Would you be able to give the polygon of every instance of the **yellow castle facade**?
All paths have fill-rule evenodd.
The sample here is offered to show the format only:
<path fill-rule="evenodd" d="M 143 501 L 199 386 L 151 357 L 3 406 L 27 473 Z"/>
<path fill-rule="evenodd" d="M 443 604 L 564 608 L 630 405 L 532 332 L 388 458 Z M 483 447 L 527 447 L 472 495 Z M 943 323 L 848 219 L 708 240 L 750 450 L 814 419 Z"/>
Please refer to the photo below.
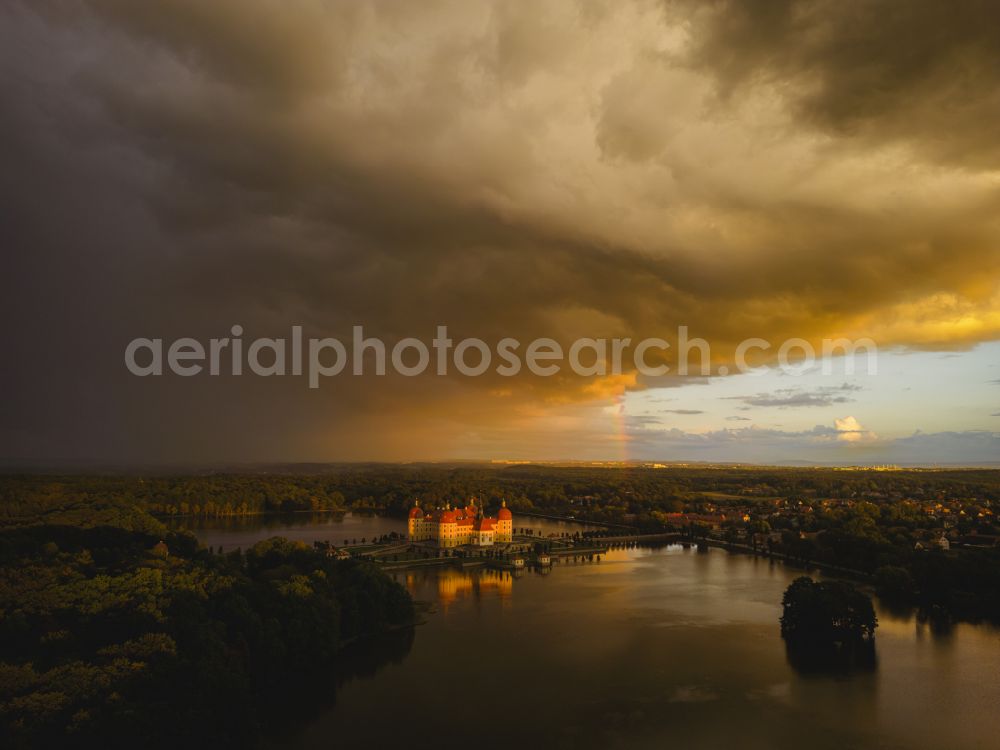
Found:
<path fill-rule="evenodd" d="M 484 515 L 482 505 L 478 506 L 473 498 L 466 507 L 453 509 L 448 505 L 444 508 L 433 509 L 425 511 L 419 507 L 419 501 L 415 502 L 408 515 L 408 537 L 410 541 L 436 541 L 441 547 L 452 547 L 462 545 L 491 546 L 495 544 L 511 542 L 513 537 L 512 516 L 504 501 L 496 517 Z"/>

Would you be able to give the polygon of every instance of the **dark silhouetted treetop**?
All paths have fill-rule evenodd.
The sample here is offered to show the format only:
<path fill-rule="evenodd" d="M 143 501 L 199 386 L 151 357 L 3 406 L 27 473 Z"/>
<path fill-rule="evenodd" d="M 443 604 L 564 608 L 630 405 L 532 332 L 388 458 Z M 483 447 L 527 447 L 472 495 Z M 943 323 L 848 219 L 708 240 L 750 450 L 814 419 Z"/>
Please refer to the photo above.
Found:
<path fill-rule="evenodd" d="M 782 602 L 783 612 L 780 622 L 782 635 L 788 642 L 808 644 L 853 644 L 873 639 L 877 625 L 877 618 L 870 598 L 850 584 L 842 581 L 830 581 L 814 582 L 811 578 L 804 576 L 796 579 L 785 591 Z"/>

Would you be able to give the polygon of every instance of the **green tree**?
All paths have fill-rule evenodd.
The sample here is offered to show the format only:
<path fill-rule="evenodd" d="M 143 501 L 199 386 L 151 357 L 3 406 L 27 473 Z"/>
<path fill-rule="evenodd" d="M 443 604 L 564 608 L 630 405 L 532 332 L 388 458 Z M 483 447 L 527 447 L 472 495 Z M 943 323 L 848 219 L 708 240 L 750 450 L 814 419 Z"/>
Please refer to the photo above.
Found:
<path fill-rule="evenodd" d="M 877 618 L 870 598 L 846 582 L 836 581 L 815 582 L 806 575 L 796 579 L 785 591 L 782 602 L 781 633 L 786 640 L 799 643 L 847 645 L 873 639 L 877 626 Z"/>

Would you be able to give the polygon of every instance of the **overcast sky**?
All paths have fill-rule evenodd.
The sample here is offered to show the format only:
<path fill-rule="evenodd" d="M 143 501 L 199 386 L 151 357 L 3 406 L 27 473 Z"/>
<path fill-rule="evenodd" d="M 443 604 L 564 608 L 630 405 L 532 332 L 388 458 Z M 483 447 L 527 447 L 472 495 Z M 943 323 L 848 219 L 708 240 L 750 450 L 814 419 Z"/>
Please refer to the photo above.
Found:
<path fill-rule="evenodd" d="M 0 457 L 12 461 L 97 460 L 123 462 L 491 458 L 973 463 L 1000 461 L 1000 11 L 991 0 L 761 0 L 754 2 L 361 2 L 242 0 L 9 0 L 0 6 L 0 202 L 2 213 Z M 820 374 L 647 379 L 630 372 L 606 378 L 340 376 L 311 391 L 301 378 L 130 376 L 122 352 L 134 337 L 225 336 L 234 323 L 255 336 L 284 336 L 297 324 L 309 335 L 348 338 L 352 324 L 387 340 L 433 337 L 436 325 L 447 324 L 454 338 L 660 336 L 672 341 L 679 324 L 711 342 L 715 367 L 730 364 L 735 344 L 745 338 L 872 337 L 881 349 L 878 375 Z"/>

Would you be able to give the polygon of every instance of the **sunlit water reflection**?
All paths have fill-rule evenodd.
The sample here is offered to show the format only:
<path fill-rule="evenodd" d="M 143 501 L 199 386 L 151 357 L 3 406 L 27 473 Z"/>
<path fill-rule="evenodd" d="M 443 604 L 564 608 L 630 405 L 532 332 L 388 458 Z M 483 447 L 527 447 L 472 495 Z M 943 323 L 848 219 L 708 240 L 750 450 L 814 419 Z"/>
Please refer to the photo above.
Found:
<path fill-rule="evenodd" d="M 777 629 L 782 591 L 799 572 L 764 560 L 712 550 L 707 554 L 672 547 L 612 551 L 598 563 L 563 563 L 544 575 L 434 569 L 396 574 L 416 598 L 431 605 L 406 657 L 369 677 L 348 682 L 339 692 L 335 705 L 281 744 L 298 748 L 402 745 L 439 748 L 481 746 L 662 748 L 671 745 L 693 748 L 1000 748 L 1000 630 L 965 623 L 944 630 L 880 607 L 875 671 L 833 675 L 800 675 L 789 664 Z M 200 530 L 204 542 L 247 547 L 247 531 Z M 268 528 L 261 538 L 279 533 L 308 541 L 324 530 L 292 525 Z M 386 519 L 357 519 L 357 535 L 382 534 Z"/>

